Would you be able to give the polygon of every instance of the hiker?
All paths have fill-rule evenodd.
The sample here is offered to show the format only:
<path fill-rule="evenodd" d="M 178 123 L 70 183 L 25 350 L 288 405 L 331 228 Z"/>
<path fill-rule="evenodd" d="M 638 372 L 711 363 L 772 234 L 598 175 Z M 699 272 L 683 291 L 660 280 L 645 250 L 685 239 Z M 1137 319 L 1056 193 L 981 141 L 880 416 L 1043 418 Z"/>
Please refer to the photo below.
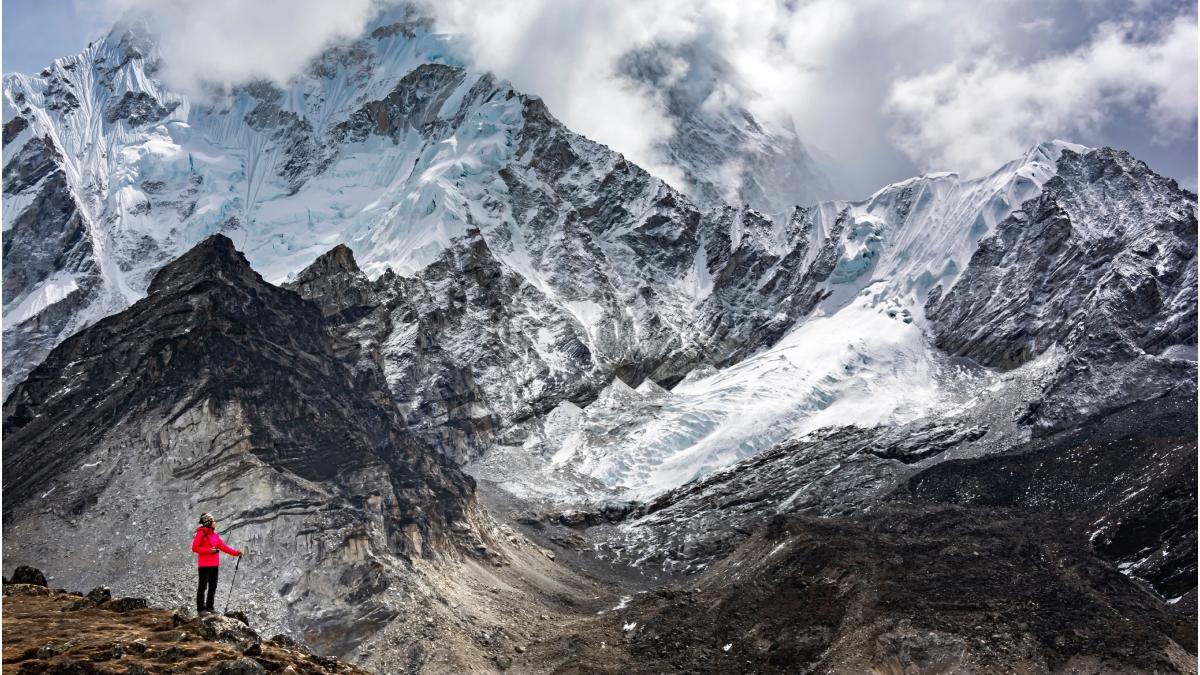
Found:
<path fill-rule="evenodd" d="M 197 614 L 204 614 L 213 612 L 220 560 L 219 553 L 222 551 L 229 555 L 240 557 L 243 552 L 227 546 L 215 530 L 216 521 L 210 513 L 203 513 L 192 544 L 192 549 L 198 556 L 198 574 L 199 578 L 196 598 Z"/>

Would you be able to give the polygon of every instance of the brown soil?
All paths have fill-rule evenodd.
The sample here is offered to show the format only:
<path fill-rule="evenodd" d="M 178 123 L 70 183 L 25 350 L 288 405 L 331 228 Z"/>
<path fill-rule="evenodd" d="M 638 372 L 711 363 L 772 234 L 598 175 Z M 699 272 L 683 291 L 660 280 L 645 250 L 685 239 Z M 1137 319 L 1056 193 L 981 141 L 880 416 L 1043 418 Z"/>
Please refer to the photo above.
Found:
<path fill-rule="evenodd" d="M 4 587 L 3 610 L 3 675 L 34 673 L 58 674 L 129 673 L 202 673 L 225 662 L 251 658 L 268 672 L 289 673 L 367 673 L 346 663 L 310 655 L 303 646 L 289 646 L 266 639 L 262 642 L 260 655 L 246 657 L 232 645 L 207 640 L 200 635 L 198 619 L 177 626 L 172 611 L 157 608 L 135 609 L 118 612 L 103 606 L 71 611 L 63 608 L 81 599 L 79 595 L 26 584 L 11 584 Z"/>

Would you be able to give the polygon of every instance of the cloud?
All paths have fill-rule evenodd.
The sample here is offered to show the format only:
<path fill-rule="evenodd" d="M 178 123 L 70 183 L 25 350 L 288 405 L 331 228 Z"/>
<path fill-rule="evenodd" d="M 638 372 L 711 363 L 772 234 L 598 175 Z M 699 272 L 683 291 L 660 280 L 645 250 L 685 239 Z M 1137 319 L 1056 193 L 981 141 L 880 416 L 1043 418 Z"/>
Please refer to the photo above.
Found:
<path fill-rule="evenodd" d="M 652 46 L 704 45 L 704 50 L 680 50 L 682 54 L 714 53 L 726 66 L 707 106 L 742 105 L 764 123 L 784 127 L 792 123 L 803 140 L 839 160 L 847 184 L 843 196 L 857 196 L 931 166 L 974 172 L 1004 162 L 1035 142 L 1060 135 L 1093 146 L 1109 141 L 1103 126 L 1112 116 L 1106 106 L 1122 105 L 1134 123 L 1150 119 L 1160 137 L 1178 137 L 1180 113 L 1195 83 L 1195 60 L 1186 58 L 1188 49 L 1195 50 L 1194 7 L 1169 0 L 1064 0 L 1049 4 L 1027 0 L 967 4 L 956 0 L 916 0 L 912 2 L 817 0 L 661 0 L 655 3 L 570 0 L 439 0 L 428 5 L 442 30 L 462 34 L 476 64 L 512 81 L 519 89 L 541 95 L 566 124 L 669 176 L 658 154 L 662 138 L 675 130 L 659 91 L 634 85 L 619 72 L 623 55 Z M 1103 78 L 1087 72 L 1086 82 L 1103 87 L 1104 96 L 1087 96 L 1071 72 L 1107 65 Z M 1144 34 L 1122 38 L 1113 25 L 1142 25 Z M 1150 28 L 1178 16 L 1165 37 Z M 1004 109 L 986 112 L 982 101 Z M 1119 73 L 1110 60 L 1126 64 Z M 1004 125 L 989 122 L 999 114 Z"/>
<path fill-rule="evenodd" d="M 248 2 L 236 0 L 108 0 L 107 7 L 114 17 L 132 13 L 145 17 L 156 34 L 163 65 L 162 76 L 174 87 L 193 96 L 200 96 L 208 85 L 228 86 L 259 78 L 284 82 L 300 72 L 332 41 L 357 37 L 380 6 L 373 0 L 253 0 Z"/>
<path fill-rule="evenodd" d="M 1021 65 L 1002 55 L 986 54 L 973 61 L 951 63 L 930 72 L 896 81 L 889 95 L 889 111 L 897 117 L 896 143 L 924 168 L 948 168 L 979 173 L 992 169 L 1036 142 L 1052 137 L 1097 138 L 1120 111 L 1138 110 L 1153 133 L 1162 140 L 1187 136 L 1195 127 L 1197 111 L 1197 26 L 1193 19 L 1180 16 L 1162 28 L 1154 39 L 1140 43 L 1130 37 L 1132 27 L 1115 23 L 1102 24 L 1087 43 L 1074 50 Z"/>
<path fill-rule="evenodd" d="M 441 31 L 458 34 L 469 61 L 510 81 L 521 91 L 542 96 L 556 116 L 576 131 L 608 145 L 671 182 L 682 184 L 680 172 L 663 154 L 663 141 L 677 131 L 663 91 L 637 81 L 621 66 L 630 52 L 664 47 L 670 77 L 682 77 L 694 63 L 678 59 L 708 59 L 719 82 L 704 90 L 703 110 L 712 112 L 744 106 L 764 125 L 794 129 L 820 155 L 836 158 L 844 189 L 836 196 L 857 197 L 926 168 L 979 172 L 996 166 L 1036 142 L 1057 136 L 1088 145 L 1129 144 L 1153 164 L 1195 184 L 1196 6 L 1182 0 L 1002 0 L 980 4 L 951 0 L 741 0 L 609 0 L 409 0 L 423 5 Z M 145 12 L 159 35 L 165 76 L 172 85 L 195 96 L 206 82 L 229 85 L 260 77 L 282 82 L 299 73 L 329 42 L 356 37 L 381 7 L 401 0 L 106 0 L 109 10 Z"/>
<path fill-rule="evenodd" d="M 534 0 L 483 2 L 473 0 L 439 0 L 426 5 L 441 31 L 461 35 L 470 58 L 477 66 L 509 80 L 518 90 L 542 96 L 552 112 L 576 132 L 611 146 L 636 163 L 677 184 L 683 183 L 679 170 L 663 162 L 655 145 L 675 132 L 673 123 L 665 112 L 661 98 L 622 76 L 617 63 L 629 51 L 657 40 L 676 42 L 690 38 L 696 29 L 689 14 L 677 11 L 679 3 L 627 3 L 586 0 Z"/>

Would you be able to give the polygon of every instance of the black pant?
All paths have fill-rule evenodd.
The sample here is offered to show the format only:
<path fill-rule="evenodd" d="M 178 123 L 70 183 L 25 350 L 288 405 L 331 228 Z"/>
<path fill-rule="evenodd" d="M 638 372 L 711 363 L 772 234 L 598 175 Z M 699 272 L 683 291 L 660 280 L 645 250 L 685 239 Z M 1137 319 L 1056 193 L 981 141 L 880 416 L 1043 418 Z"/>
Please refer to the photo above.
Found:
<path fill-rule="evenodd" d="M 215 566 L 209 567 L 198 567 L 199 579 L 196 600 L 197 612 L 204 611 L 213 611 L 214 600 L 216 591 L 218 577 L 219 567 Z M 207 586 L 207 596 L 204 594 Z"/>

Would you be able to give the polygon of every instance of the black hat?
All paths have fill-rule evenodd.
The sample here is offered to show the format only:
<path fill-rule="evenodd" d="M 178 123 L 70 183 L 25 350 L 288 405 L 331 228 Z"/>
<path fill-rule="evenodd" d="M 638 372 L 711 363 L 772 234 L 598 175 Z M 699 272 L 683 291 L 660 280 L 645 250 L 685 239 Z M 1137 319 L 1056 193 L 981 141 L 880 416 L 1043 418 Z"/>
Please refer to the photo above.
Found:
<path fill-rule="evenodd" d="M 212 515 L 206 512 L 200 515 L 200 519 L 199 521 L 201 525 L 208 525 L 215 521 Z"/>

